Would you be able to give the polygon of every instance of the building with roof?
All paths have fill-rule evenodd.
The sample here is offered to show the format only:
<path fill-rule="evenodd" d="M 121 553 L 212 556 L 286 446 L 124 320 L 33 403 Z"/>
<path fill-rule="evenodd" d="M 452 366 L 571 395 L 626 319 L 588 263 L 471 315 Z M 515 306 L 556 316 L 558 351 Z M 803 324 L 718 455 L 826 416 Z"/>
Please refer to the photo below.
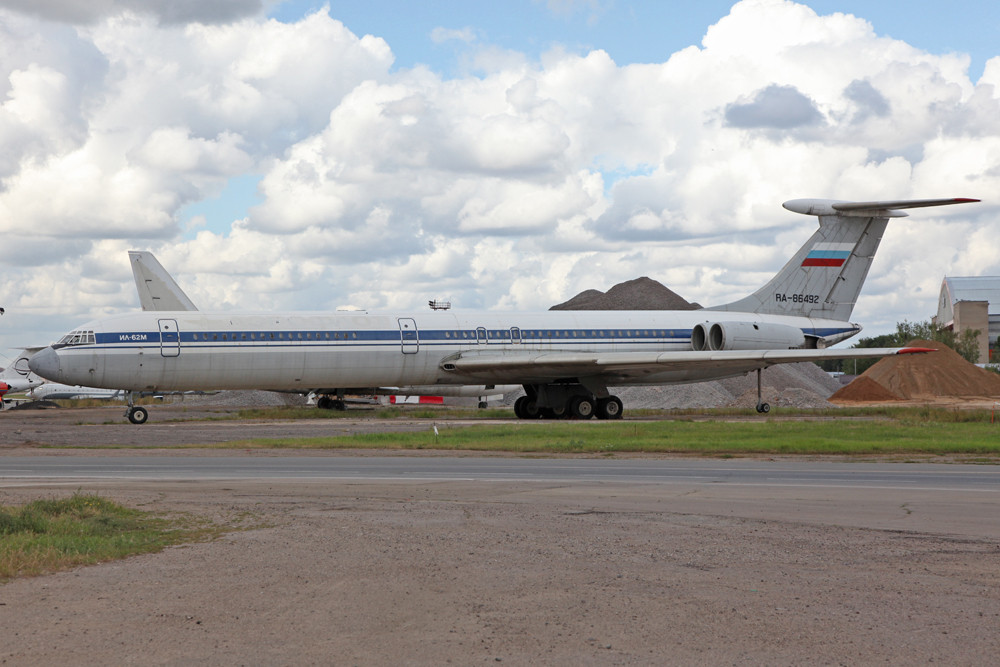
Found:
<path fill-rule="evenodd" d="M 991 354 L 997 346 L 997 341 L 1000 336 L 1000 276 L 946 277 L 943 281 L 938 303 L 938 311 L 932 321 L 940 327 L 952 329 L 958 335 L 967 330 L 979 330 L 979 363 L 993 361 Z"/>

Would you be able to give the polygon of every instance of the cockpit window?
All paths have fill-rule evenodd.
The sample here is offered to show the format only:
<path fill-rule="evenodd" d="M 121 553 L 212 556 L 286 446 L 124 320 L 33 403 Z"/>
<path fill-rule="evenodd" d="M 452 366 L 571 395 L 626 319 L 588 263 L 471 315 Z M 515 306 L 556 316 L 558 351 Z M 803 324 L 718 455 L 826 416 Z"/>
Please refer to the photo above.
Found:
<path fill-rule="evenodd" d="M 60 346 L 67 346 L 93 344 L 95 343 L 95 336 L 93 331 L 84 331 L 73 331 L 65 335 L 57 344 Z"/>

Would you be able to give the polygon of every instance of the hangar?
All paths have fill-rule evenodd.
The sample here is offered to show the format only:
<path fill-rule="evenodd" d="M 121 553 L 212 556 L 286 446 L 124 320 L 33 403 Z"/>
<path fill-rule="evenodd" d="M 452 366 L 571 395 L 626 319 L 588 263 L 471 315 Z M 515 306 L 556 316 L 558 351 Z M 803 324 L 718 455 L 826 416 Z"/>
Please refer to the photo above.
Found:
<path fill-rule="evenodd" d="M 943 281 L 938 302 L 938 310 L 933 322 L 940 327 L 951 329 L 958 335 L 967 330 L 979 330 L 979 363 L 992 362 L 1000 331 L 1000 276 L 945 277 Z"/>

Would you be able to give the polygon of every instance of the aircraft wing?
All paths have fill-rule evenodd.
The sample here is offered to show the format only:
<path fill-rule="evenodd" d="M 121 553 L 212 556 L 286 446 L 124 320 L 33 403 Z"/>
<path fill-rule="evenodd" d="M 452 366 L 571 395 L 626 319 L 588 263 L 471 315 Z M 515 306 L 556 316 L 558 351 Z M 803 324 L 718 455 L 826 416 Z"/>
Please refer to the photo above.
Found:
<path fill-rule="evenodd" d="M 610 384 L 621 383 L 663 373 L 680 374 L 693 381 L 726 377 L 785 363 L 839 359 L 875 358 L 899 354 L 934 352 L 931 348 L 902 347 L 898 348 L 807 349 L 592 353 L 555 352 L 492 354 L 468 354 L 445 360 L 443 367 L 463 375 L 509 383 L 534 383 L 566 378 L 601 377 Z"/>

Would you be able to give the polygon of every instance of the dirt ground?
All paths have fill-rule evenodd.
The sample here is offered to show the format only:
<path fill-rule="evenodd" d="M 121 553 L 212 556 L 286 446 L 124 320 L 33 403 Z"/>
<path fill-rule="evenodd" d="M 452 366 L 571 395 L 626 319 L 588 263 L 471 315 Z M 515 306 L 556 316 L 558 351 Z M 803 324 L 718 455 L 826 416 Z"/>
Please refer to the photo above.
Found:
<path fill-rule="evenodd" d="M 0 663 L 17 665 L 80 664 L 414 664 L 911 664 L 988 665 L 1000 654 L 1000 535 L 950 530 L 941 517 L 955 511 L 955 504 L 921 494 L 798 487 L 784 492 L 680 485 L 344 481 L 320 483 L 230 481 L 177 482 L 105 481 L 84 488 L 145 509 L 205 516 L 233 529 L 213 541 L 175 547 L 160 553 L 0 585 Z M 74 432 L 79 445 L 105 437 L 105 431 L 74 425 L 0 419 L 0 474 L 5 453 L 25 453 L 24 429 L 39 428 L 55 440 Z M 0 481 L 0 504 L 76 491 L 40 480 Z M 902 529 L 889 528 L 864 513 L 898 515 Z"/>

